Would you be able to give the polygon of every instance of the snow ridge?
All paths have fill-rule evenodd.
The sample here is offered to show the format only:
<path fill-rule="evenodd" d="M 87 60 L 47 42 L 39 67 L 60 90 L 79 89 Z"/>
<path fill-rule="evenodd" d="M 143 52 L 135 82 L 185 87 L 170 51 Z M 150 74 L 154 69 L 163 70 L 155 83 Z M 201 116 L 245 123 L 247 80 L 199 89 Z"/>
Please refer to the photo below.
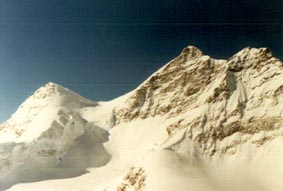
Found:
<path fill-rule="evenodd" d="M 36 125 L 42 126 L 41 128 L 41 132 L 49 128 L 53 118 L 56 118 L 57 113 L 61 107 L 73 109 L 88 106 L 96 106 L 97 103 L 86 99 L 80 96 L 74 92 L 55 83 L 49 82 L 44 86 L 35 91 L 33 95 L 28 98 L 24 103 L 20 105 L 17 111 L 12 115 L 11 119 L 0 125 L 0 142 L 10 141 L 14 141 L 18 142 L 21 141 L 25 141 L 25 139 L 21 139 L 25 132 L 34 128 L 38 129 L 40 127 L 33 127 Z M 34 121 L 39 121 L 39 124 L 34 124 L 33 125 Z M 48 125 L 41 125 L 44 121 Z M 38 135 L 41 134 L 39 130 Z M 32 138 L 36 138 L 33 135 Z"/>

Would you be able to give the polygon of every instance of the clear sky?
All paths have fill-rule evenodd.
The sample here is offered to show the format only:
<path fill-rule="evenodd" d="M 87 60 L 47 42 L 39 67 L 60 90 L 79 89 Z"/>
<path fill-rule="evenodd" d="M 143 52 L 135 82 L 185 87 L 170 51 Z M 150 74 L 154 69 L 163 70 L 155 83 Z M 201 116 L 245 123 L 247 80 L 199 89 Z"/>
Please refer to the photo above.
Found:
<path fill-rule="evenodd" d="M 190 44 L 199 47 L 203 52 L 216 58 L 227 58 L 244 47 L 270 47 L 275 55 L 282 60 L 283 56 L 283 9 L 282 0 L 243 0 L 239 1 L 223 0 L 111 0 L 0 0 L 0 122 L 6 120 L 26 98 L 41 86 L 50 81 L 60 84 L 69 88 L 88 98 L 95 100 L 110 100 L 133 89 L 150 75 L 154 71 L 179 54 L 182 48 Z"/>

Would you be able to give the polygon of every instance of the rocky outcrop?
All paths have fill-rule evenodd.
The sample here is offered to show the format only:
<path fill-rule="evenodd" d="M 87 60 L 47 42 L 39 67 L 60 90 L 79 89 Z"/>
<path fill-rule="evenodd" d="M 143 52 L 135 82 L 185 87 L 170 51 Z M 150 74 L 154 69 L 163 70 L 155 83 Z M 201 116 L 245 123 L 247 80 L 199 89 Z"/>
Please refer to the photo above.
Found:
<path fill-rule="evenodd" d="M 277 129 L 282 123 L 282 115 L 283 109 L 279 106 L 283 101 L 283 76 L 282 63 L 277 59 L 273 57 L 271 51 L 266 48 L 246 48 L 236 54 L 227 60 L 216 60 L 208 56 L 202 54 L 200 50 L 195 47 L 189 46 L 176 58 L 155 73 L 139 87 L 133 93 L 122 107 L 116 110 L 116 117 L 118 122 L 125 122 L 140 118 L 145 118 L 159 116 L 164 116 L 173 121 L 167 128 L 169 138 L 182 129 L 187 129 L 187 136 L 194 144 L 199 146 L 203 152 L 209 155 L 216 154 L 218 142 L 236 133 L 245 134 L 255 134 L 262 131 L 272 131 Z M 271 137 L 263 137 L 264 141 Z"/>
<path fill-rule="evenodd" d="M 144 190 L 145 182 L 145 170 L 141 167 L 132 167 L 124 178 L 123 182 L 117 187 L 117 191 L 127 191 L 131 190 L 136 191 L 140 191 Z"/>
<path fill-rule="evenodd" d="M 163 115 L 167 113 L 171 115 L 178 114 L 183 111 L 184 105 L 182 104 L 188 105 L 194 102 L 205 86 L 218 76 L 213 76 L 215 70 L 220 70 L 220 65 L 215 66 L 215 61 L 207 56 L 203 56 L 201 51 L 195 47 L 189 46 L 183 50 L 183 52 L 175 59 L 171 61 L 166 65 L 154 74 L 140 86 L 126 102 L 123 108 L 120 108 L 116 113 L 119 119 L 128 121 L 138 117 L 142 118 L 151 117 L 158 115 Z"/>

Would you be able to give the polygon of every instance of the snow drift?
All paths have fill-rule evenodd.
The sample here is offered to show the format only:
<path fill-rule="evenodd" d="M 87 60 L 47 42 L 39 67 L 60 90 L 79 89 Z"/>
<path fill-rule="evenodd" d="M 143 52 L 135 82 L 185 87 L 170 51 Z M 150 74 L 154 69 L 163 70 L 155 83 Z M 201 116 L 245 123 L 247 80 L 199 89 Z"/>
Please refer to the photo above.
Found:
<path fill-rule="evenodd" d="M 55 190 L 66 191 L 86 190 L 91 191 L 121 191 L 138 190 L 155 191 L 188 190 L 201 191 L 244 190 L 248 191 L 281 190 L 283 186 L 280 178 L 283 174 L 283 166 L 280 162 L 283 158 L 283 123 L 282 119 L 283 111 L 283 64 L 266 48 L 245 48 L 227 60 L 217 60 L 205 55 L 197 47 L 187 46 L 180 55 L 153 74 L 137 88 L 127 94 L 108 102 L 95 102 L 88 100 L 61 86 L 51 83 L 36 91 L 18 110 L 9 120 L 0 126 L 0 185 L 2 190 L 7 189 L 11 191 L 51 191 Z"/>

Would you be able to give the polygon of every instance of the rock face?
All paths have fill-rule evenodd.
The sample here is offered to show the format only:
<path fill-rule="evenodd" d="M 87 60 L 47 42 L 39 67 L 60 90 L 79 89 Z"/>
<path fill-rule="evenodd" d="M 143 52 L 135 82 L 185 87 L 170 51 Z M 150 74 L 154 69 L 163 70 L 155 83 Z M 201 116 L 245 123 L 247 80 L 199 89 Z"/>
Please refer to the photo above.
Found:
<path fill-rule="evenodd" d="M 145 180 L 144 169 L 140 168 L 132 167 L 124 178 L 124 180 L 121 184 L 121 185 L 117 187 L 117 191 L 123 191 L 130 190 L 139 191 L 143 190 Z"/>
<path fill-rule="evenodd" d="M 212 156 L 216 152 L 224 153 L 229 151 L 230 146 L 223 148 L 217 148 L 218 142 L 236 133 L 245 134 L 253 134 L 263 131 L 272 131 L 278 129 L 282 124 L 282 114 L 283 108 L 279 105 L 283 103 L 283 66 L 279 59 L 272 57 L 271 51 L 266 48 L 254 49 L 256 48 L 246 48 L 236 54 L 227 60 L 216 60 L 205 55 L 195 47 L 189 46 L 183 50 L 181 54 L 154 74 L 140 86 L 136 90 L 131 97 L 127 100 L 125 105 L 117 110 L 116 115 L 118 121 L 130 121 L 137 118 L 143 118 L 159 116 L 165 116 L 175 121 L 166 128 L 170 137 L 177 131 L 181 129 L 187 129 L 187 137 L 200 147 L 203 152 Z M 255 144 L 263 144 L 264 141 L 271 139 L 272 135 L 260 138 Z"/>
<path fill-rule="evenodd" d="M 95 102 L 85 99 L 73 92 L 56 84 L 50 83 L 36 91 L 18 110 L 9 120 L 0 126 L 0 191 L 18 182 L 30 182 L 28 179 L 39 180 L 70 177 L 80 174 L 88 167 L 101 167 L 92 171 L 88 175 L 65 181 L 63 189 L 60 181 L 49 183 L 62 190 L 118 190 L 122 191 L 139 190 L 154 191 L 158 190 L 169 191 L 173 190 L 184 191 L 190 189 L 210 191 L 238 190 L 280 190 L 283 185 L 279 179 L 283 174 L 283 165 L 273 166 L 283 160 L 283 106 L 283 63 L 274 57 L 268 48 L 245 48 L 227 60 L 216 60 L 204 54 L 197 47 L 187 46 L 177 57 L 153 74 L 132 92 L 108 102 Z M 40 182 L 27 187 L 29 191 L 40 188 Z M 236 175 L 246 173 L 245 180 Z M 22 186 L 16 187 L 13 191 L 24 190 Z M 75 189 L 74 182 L 81 182 Z"/>

